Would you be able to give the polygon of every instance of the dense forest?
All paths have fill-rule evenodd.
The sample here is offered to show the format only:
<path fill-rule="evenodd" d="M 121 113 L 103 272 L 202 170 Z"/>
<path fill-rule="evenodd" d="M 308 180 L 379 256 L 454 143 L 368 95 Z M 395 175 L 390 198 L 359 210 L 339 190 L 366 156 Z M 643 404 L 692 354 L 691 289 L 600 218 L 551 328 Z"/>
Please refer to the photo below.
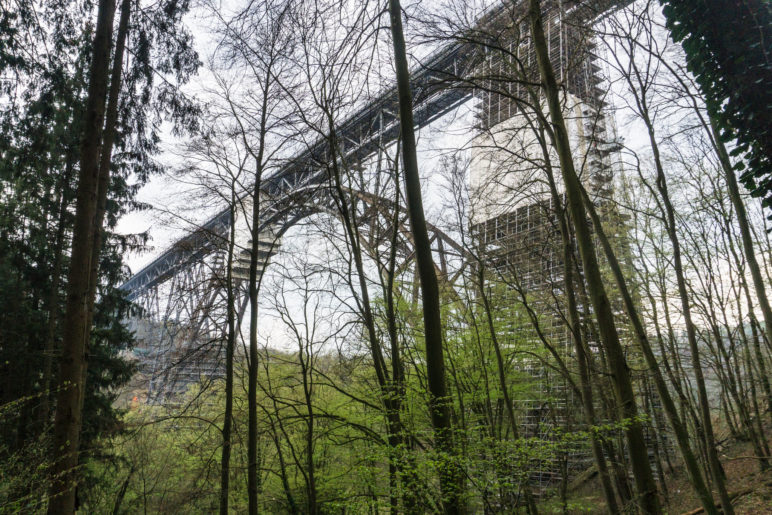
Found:
<path fill-rule="evenodd" d="M 407 513 L 772 513 L 772 306 L 772 4 L 767 0 L 415 0 L 243 0 L 0 0 L 0 513 Z"/>

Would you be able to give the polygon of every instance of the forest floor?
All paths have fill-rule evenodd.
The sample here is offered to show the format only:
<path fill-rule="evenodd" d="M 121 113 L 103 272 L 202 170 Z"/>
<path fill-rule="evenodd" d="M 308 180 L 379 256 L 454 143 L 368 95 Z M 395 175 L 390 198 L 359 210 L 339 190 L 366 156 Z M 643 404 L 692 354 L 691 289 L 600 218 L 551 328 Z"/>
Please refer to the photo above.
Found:
<path fill-rule="evenodd" d="M 754 457 L 751 443 L 726 438 L 719 452 L 728 480 L 728 489 L 736 515 L 772 514 L 772 468 L 761 473 L 758 459 Z M 680 465 L 675 465 L 671 473 L 666 471 L 667 502 L 664 507 L 665 514 L 673 515 L 695 515 L 702 512 L 700 502 L 690 485 L 685 469 Z M 577 487 L 570 492 L 568 501 L 569 513 L 605 513 L 605 504 L 598 480 L 594 478 Z M 563 511 L 556 499 L 543 502 L 543 513 L 562 513 Z M 772 437 L 772 425 L 768 425 L 766 429 L 768 438 Z"/>

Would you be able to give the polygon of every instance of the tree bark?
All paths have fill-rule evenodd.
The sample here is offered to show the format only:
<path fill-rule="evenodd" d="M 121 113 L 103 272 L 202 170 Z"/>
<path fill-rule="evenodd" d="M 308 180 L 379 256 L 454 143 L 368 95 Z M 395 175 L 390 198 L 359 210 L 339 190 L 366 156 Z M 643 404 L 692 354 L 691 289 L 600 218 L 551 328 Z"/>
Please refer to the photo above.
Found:
<path fill-rule="evenodd" d="M 104 116 L 115 4 L 115 0 L 100 0 L 98 10 L 91 65 L 83 137 L 81 145 L 80 168 L 76 201 L 76 210 L 70 269 L 68 275 L 67 297 L 63 333 L 62 355 L 60 361 L 59 388 L 53 432 L 53 464 L 51 472 L 48 513 L 52 515 L 74 513 L 75 506 L 76 471 L 82 421 L 82 410 L 81 399 L 85 384 L 86 354 L 86 339 L 88 335 L 89 278 L 94 237 L 99 168 L 99 153 Z"/>
<path fill-rule="evenodd" d="M 260 196 L 264 164 L 265 146 L 268 118 L 268 107 L 270 84 L 272 75 L 270 70 L 267 70 L 264 85 L 260 119 L 258 149 L 255 158 L 256 167 L 255 172 L 255 182 L 252 194 L 252 207 L 251 246 L 248 290 L 250 309 L 249 355 L 248 372 L 248 483 L 247 487 L 248 499 L 248 510 L 250 515 L 258 515 L 258 496 L 259 482 L 258 459 L 257 407 L 258 345 L 257 334 L 258 312 L 258 296 L 261 279 L 257 275 L 260 229 L 259 221 L 260 209 Z"/>
<path fill-rule="evenodd" d="M 403 156 L 405 190 L 422 296 L 426 357 L 426 364 L 431 416 L 437 447 L 445 463 L 440 463 L 440 484 L 444 514 L 454 514 L 463 512 L 462 499 L 463 477 L 459 466 L 454 460 L 455 454 L 453 446 L 451 411 L 446 383 L 438 283 L 435 271 L 423 208 L 417 158 L 412 107 L 412 97 L 399 0 L 389 0 L 389 8 L 399 102 L 400 127 Z"/>
<path fill-rule="evenodd" d="M 226 282 L 227 304 L 226 308 L 227 326 L 226 348 L 225 405 L 222 433 L 221 469 L 219 509 L 221 515 L 228 515 L 229 497 L 230 462 L 232 442 L 232 424 L 234 373 L 234 355 L 236 334 L 235 319 L 235 302 L 233 288 L 233 259 L 235 243 L 235 221 L 236 197 L 235 191 L 236 185 L 234 180 L 231 184 L 230 215 L 230 236 L 228 244 L 226 269 Z"/>
<path fill-rule="evenodd" d="M 544 88 L 555 138 L 555 142 L 568 201 L 568 205 L 575 231 L 591 301 L 597 318 L 599 332 L 611 366 L 611 372 L 622 419 L 627 424 L 625 432 L 641 510 L 646 513 L 660 513 L 661 509 L 656 485 L 648 458 L 647 448 L 638 414 L 629 370 L 619 338 L 609 299 L 603 284 L 595 252 L 595 247 L 587 221 L 581 193 L 581 185 L 575 170 L 568 135 L 559 100 L 559 90 L 550 59 L 543 27 L 539 0 L 529 0 L 529 16 L 536 57 Z"/>
<path fill-rule="evenodd" d="M 89 330 L 93 322 L 94 308 L 98 284 L 99 261 L 103 239 L 103 227 L 110 180 L 112 152 L 117 131 L 119 95 L 122 83 L 122 71 L 123 59 L 131 12 L 131 0 L 121 0 L 120 15 L 108 95 L 106 115 L 101 144 L 97 195 L 97 207 L 94 225 L 94 234 L 90 267 L 89 285 L 88 324 Z M 88 334 L 86 345 L 88 349 Z"/>

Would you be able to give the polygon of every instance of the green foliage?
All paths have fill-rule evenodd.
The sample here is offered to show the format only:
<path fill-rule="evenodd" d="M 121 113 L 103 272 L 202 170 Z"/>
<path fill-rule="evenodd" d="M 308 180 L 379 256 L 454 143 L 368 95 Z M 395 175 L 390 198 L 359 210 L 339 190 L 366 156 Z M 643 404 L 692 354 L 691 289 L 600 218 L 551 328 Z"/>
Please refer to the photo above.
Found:
<path fill-rule="evenodd" d="M 171 415 L 162 407 L 132 405 L 123 418 L 127 431 L 109 439 L 119 458 L 112 464 L 97 462 L 89 464 L 95 477 L 119 478 L 94 485 L 87 494 L 88 511 L 100 512 L 112 507 L 121 485 L 120 478 L 129 478 L 127 489 L 121 505 L 121 512 L 171 512 L 184 505 L 186 513 L 209 513 L 217 508 L 219 477 L 223 392 L 219 382 L 206 392 L 193 387 L 181 402 L 185 409 Z M 374 434 L 382 429 L 373 414 L 361 409 L 336 390 L 319 384 L 315 386 L 317 417 L 314 429 L 313 461 L 317 479 L 317 495 L 325 513 L 336 512 L 343 506 L 353 510 L 380 503 L 384 494 L 383 475 L 384 453 Z M 263 387 L 258 400 L 261 416 L 259 445 L 260 479 L 262 511 L 269 513 L 288 513 L 292 502 L 302 511 L 306 496 L 308 418 L 305 409 L 299 368 L 291 355 L 274 353 L 263 358 L 272 362 L 261 370 L 260 382 Z M 237 385 L 234 406 L 234 440 L 231 486 L 231 506 L 237 512 L 246 510 L 246 412 L 245 371 L 241 368 L 237 373 Z M 334 367 L 325 367 L 328 378 L 341 380 Z"/>
<path fill-rule="evenodd" d="M 663 0 L 665 14 L 673 39 L 681 43 L 687 56 L 687 64 L 700 86 L 710 112 L 717 117 L 725 141 L 735 140 L 737 144 L 732 154 L 746 158 L 737 164 L 738 171 L 743 171 L 741 179 L 755 196 L 764 197 L 766 206 L 772 205 L 772 87 L 772 42 L 772 3 L 764 0 L 737 1 L 733 0 Z"/>
<path fill-rule="evenodd" d="M 445 307 L 446 341 L 455 424 L 453 441 L 458 450 L 453 456 L 435 448 L 426 395 L 419 306 L 397 296 L 397 312 L 406 370 L 401 413 L 404 437 L 396 447 L 388 446 L 386 419 L 369 354 L 349 355 L 317 353 L 312 344 L 303 348 L 303 356 L 271 350 L 262 352 L 258 379 L 260 502 L 263 513 L 307 512 L 306 503 L 313 487 L 320 513 L 359 513 L 387 511 L 392 495 L 400 504 L 411 498 L 426 513 L 439 510 L 439 474 L 452 463 L 460 467 L 468 478 L 463 493 L 471 509 L 514 510 L 522 496 L 521 489 L 538 469 L 552 467 L 570 453 L 587 445 L 590 430 L 614 439 L 623 427 L 615 425 L 570 430 L 547 424 L 537 433 L 512 437 L 499 385 L 490 329 L 483 322 L 484 311 L 476 301 L 468 311 L 458 303 L 450 303 Z M 84 493 L 84 505 L 92 512 L 111 511 L 120 497 L 120 513 L 174 511 L 183 505 L 186 513 L 210 513 L 218 508 L 221 433 L 224 399 L 224 382 L 215 380 L 205 391 L 194 386 L 174 408 L 131 404 L 122 419 L 126 431 L 110 436 L 99 445 L 113 448 L 117 458 L 109 462 L 93 460 L 87 464 L 92 486 Z M 511 301 L 511 293 L 504 284 L 490 283 L 490 296 L 497 307 L 494 327 L 503 343 L 507 382 L 520 424 L 529 413 L 527 400 L 546 406 L 554 401 L 542 382 L 547 378 L 526 373 L 526 366 L 547 358 L 519 305 Z M 235 512 L 246 510 L 246 370 L 236 365 L 230 505 Z M 383 307 L 376 303 L 379 331 L 383 330 Z M 399 466 L 399 472 L 390 480 L 389 464 Z M 310 405 L 305 393 L 310 384 Z M 315 484 L 309 484 L 312 467 Z"/>
<path fill-rule="evenodd" d="M 0 229 L 0 405 L 7 408 L 0 420 L 0 489 L 6 506 L 28 506 L 45 496 L 46 453 L 57 379 L 59 347 L 73 219 L 87 70 L 91 52 L 93 3 L 19 2 L 19 9 L 8 11 L 5 3 L 0 8 Z M 111 460 L 111 450 L 98 444 L 121 430 L 122 422 L 114 404 L 118 389 L 130 379 L 134 370 L 125 357 L 134 339 L 123 324 L 130 305 L 119 287 L 129 275 L 122 258 L 127 251 L 143 248 L 146 236 L 113 234 L 118 218 L 127 211 L 143 207 L 134 200 L 135 193 L 159 167 L 154 161 L 162 118 L 171 119 L 178 131 L 193 125 L 198 110 L 179 90 L 199 64 L 181 17 L 188 11 L 189 3 L 163 0 L 136 13 L 129 35 L 130 66 L 125 70 L 120 96 L 119 117 L 100 259 L 98 291 L 89 350 L 81 443 L 84 455 L 92 459 Z M 94 480 L 94 475 L 85 475 L 86 484 Z"/>
<path fill-rule="evenodd" d="M 33 511 L 38 508 L 41 501 L 41 493 L 45 492 L 48 484 L 47 469 L 50 464 L 48 439 L 46 435 L 41 435 L 22 446 L 18 446 L 11 442 L 0 440 L 0 512 L 7 513 Z M 19 420 L 22 411 L 27 404 L 38 399 L 24 397 L 12 402 L 0 406 L 0 420 Z"/>

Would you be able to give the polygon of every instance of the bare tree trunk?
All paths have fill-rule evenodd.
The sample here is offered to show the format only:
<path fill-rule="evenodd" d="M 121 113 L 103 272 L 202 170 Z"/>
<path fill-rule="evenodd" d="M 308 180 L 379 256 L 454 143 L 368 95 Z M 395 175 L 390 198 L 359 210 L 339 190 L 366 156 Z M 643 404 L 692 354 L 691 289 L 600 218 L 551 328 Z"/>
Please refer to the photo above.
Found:
<path fill-rule="evenodd" d="M 720 497 L 723 510 L 728 514 L 734 513 L 727 491 L 723 471 L 717 454 L 715 438 L 712 423 L 708 398 L 700 358 L 700 353 L 696 335 L 696 329 L 692 320 L 690 303 L 682 264 L 680 243 L 676 230 L 675 210 L 671 202 L 667 185 L 667 181 L 661 161 L 653 125 L 649 117 L 644 98 L 636 98 L 641 102 L 640 113 L 647 128 L 657 173 L 656 186 L 662 198 L 663 203 L 666 230 L 672 246 L 673 256 L 673 266 L 676 277 L 679 295 L 691 354 L 693 371 L 697 385 L 701 423 L 709 460 L 709 468 Z"/>
<path fill-rule="evenodd" d="M 671 424 L 693 487 L 700 498 L 706 513 L 718 513 L 712 495 L 703 478 L 695 455 L 692 450 L 687 429 L 679 415 L 676 407 L 656 359 L 623 274 L 620 264 L 613 250 L 597 213 L 586 191 L 582 188 L 583 198 L 597 236 L 601 244 L 623 300 L 624 306 L 633 327 L 636 338 L 652 375 L 661 401 Z"/>
<path fill-rule="evenodd" d="M 250 308 L 249 358 L 248 369 L 248 446 L 247 455 L 248 481 L 247 490 L 249 515 L 258 515 L 258 472 L 257 425 L 257 402 L 258 348 L 257 334 L 258 312 L 258 279 L 257 274 L 258 260 L 259 189 L 260 179 L 258 179 L 254 190 L 253 201 L 252 240 L 248 289 Z M 262 150 L 262 143 L 259 149 Z"/>
<path fill-rule="evenodd" d="M 221 471 L 219 508 L 221 515 L 228 515 L 229 495 L 230 463 L 232 444 L 233 395 L 234 377 L 234 355 L 236 335 L 235 320 L 236 316 L 234 302 L 233 264 L 236 230 L 235 232 L 236 186 L 235 179 L 231 184 L 230 215 L 230 236 L 228 244 L 226 267 L 226 291 L 227 297 L 226 314 L 227 322 L 226 361 L 225 406 L 222 433 Z"/>
<path fill-rule="evenodd" d="M 259 480 L 257 438 L 257 403 L 258 347 L 257 334 L 258 312 L 258 296 L 261 279 L 257 277 L 260 228 L 259 222 L 260 210 L 260 195 L 264 165 L 265 145 L 268 120 L 268 107 L 270 88 L 272 77 L 271 71 L 268 70 L 264 79 L 262 103 L 260 118 L 258 149 L 255 158 L 256 167 L 252 203 L 251 249 L 249 271 L 249 284 L 248 289 L 250 308 L 249 356 L 248 371 L 248 451 L 247 455 L 248 473 L 248 507 L 250 515 L 258 515 L 258 498 Z"/>
<path fill-rule="evenodd" d="M 586 423 L 592 427 L 597 422 L 585 344 L 582 337 L 581 319 L 579 315 L 574 288 L 572 249 L 571 238 L 566 218 L 566 214 L 561 204 L 561 200 L 558 194 L 551 165 L 549 161 L 549 153 L 542 133 L 539 140 L 543 152 L 551 195 L 556 212 L 562 243 L 564 270 L 563 275 L 564 289 L 566 293 L 566 298 L 570 336 L 575 348 L 580 379 L 580 388 Z M 607 505 L 608 512 L 614 514 L 621 512 L 613 489 L 606 459 L 597 435 L 591 431 L 591 446 Z"/>
<path fill-rule="evenodd" d="M 410 82 L 399 0 L 389 0 L 389 7 L 399 101 L 400 123 L 403 153 L 405 190 L 422 296 L 426 354 L 426 365 L 431 415 L 438 450 L 444 455 L 445 463 L 440 464 L 440 481 L 443 509 L 446 514 L 463 513 L 463 479 L 459 464 L 454 461 L 455 455 L 452 432 L 451 409 L 446 383 L 443 350 L 443 339 L 438 286 L 424 214 L 417 160 Z"/>
<path fill-rule="evenodd" d="M 94 307 L 98 284 L 99 261 L 103 238 L 103 226 L 110 180 L 112 152 L 115 140 L 118 118 L 118 105 L 121 86 L 123 58 L 131 13 L 131 0 L 121 0 L 120 15 L 110 83 L 100 156 L 96 214 L 94 232 L 94 241 L 92 249 L 89 286 L 88 325 L 89 329 L 93 323 Z"/>
<path fill-rule="evenodd" d="M 770 388 L 770 383 L 766 366 L 760 343 L 760 339 L 764 337 L 763 333 L 753 312 L 754 307 L 752 303 L 747 283 L 744 284 L 744 290 L 749 311 L 749 316 L 751 324 L 752 336 L 752 341 L 755 356 L 761 378 L 762 384 L 766 397 L 767 404 L 766 409 L 767 413 L 772 417 L 772 391 Z"/>
<path fill-rule="evenodd" d="M 746 209 L 740 194 L 736 177 L 727 151 L 715 123 L 714 119 L 711 115 L 709 119 L 712 138 L 724 173 L 730 199 L 737 215 L 737 222 L 740 229 L 742 244 L 748 267 L 751 273 L 755 291 L 763 315 L 765 330 L 765 336 L 769 342 L 772 337 L 772 313 L 766 291 L 764 282 L 756 256 Z M 767 375 L 764 359 L 759 345 L 754 345 L 754 349 L 761 372 L 762 385 L 767 397 L 767 411 L 772 410 L 772 396 L 769 379 Z"/>
<path fill-rule="evenodd" d="M 121 85 L 123 58 L 129 23 L 131 7 L 131 0 L 122 0 L 120 17 L 114 55 L 107 103 L 105 124 L 103 131 L 99 165 L 97 195 L 97 208 L 94 223 L 94 229 L 92 251 L 90 264 L 88 302 L 87 315 L 86 356 L 89 352 L 90 340 L 90 330 L 93 325 L 94 311 L 98 285 L 100 258 L 103 240 L 103 227 L 110 181 L 112 151 L 116 134 L 116 127 L 118 115 L 118 104 Z M 83 384 L 86 382 L 86 367 L 83 367 Z M 85 394 L 85 388 L 81 393 L 81 405 Z"/>
<path fill-rule="evenodd" d="M 288 470 L 281 445 L 279 433 L 286 439 L 291 451 L 291 455 L 295 458 L 295 452 L 290 439 L 283 425 L 276 397 L 272 392 L 271 377 L 270 367 L 266 359 L 263 363 L 265 374 L 265 387 L 263 388 L 271 402 L 276 419 L 268 412 L 267 408 L 263 408 L 266 414 L 266 418 L 270 426 L 273 439 L 279 462 L 279 473 L 287 502 L 289 506 L 289 512 L 294 515 L 302 513 L 295 499 L 289 481 Z"/>
<path fill-rule="evenodd" d="M 82 407 L 81 402 L 87 363 L 86 358 L 86 341 L 89 331 L 88 322 L 89 284 L 92 250 L 94 238 L 99 169 L 99 153 L 104 116 L 115 4 L 115 0 L 100 0 L 95 33 L 80 161 L 80 169 L 76 205 L 76 214 L 67 291 L 66 315 L 64 320 L 62 354 L 60 361 L 59 390 L 53 432 L 53 464 L 48 511 L 50 515 L 71 513 L 75 511 L 76 471 L 82 423 Z"/>
<path fill-rule="evenodd" d="M 629 370 L 619 338 L 609 300 L 603 284 L 581 194 L 581 185 L 575 170 L 567 131 L 561 110 L 558 87 L 550 59 L 542 22 L 539 0 L 529 0 L 529 15 L 536 56 L 547 100 L 569 207 L 591 300 L 597 318 L 599 332 L 612 368 L 611 372 L 622 417 L 628 425 L 625 429 L 634 477 L 640 499 L 640 509 L 646 513 L 659 513 L 661 509 L 656 486 L 648 458 L 647 448 L 638 414 Z"/>
<path fill-rule="evenodd" d="M 338 209 L 344 225 L 356 271 L 362 316 L 367 333 L 373 363 L 385 410 L 388 430 L 387 442 L 390 449 L 390 479 L 399 477 L 410 485 L 404 490 L 412 490 L 418 486 L 411 464 L 404 464 L 400 456 L 404 430 L 401 418 L 401 398 L 404 394 L 403 379 L 403 367 L 400 360 L 397 336 L 393 297 L 394 271 L 398 230 L 399 202 L 398 177 L 395 175 L 396 198 L 395 207 L 395 222 L 389 261 L 388 284 L 386 288 L 387 304 L 387 326 L 392 352 L 392 374 L 390 378 L 384 355 L 382 344 L 377 335 L 374 315 L 366 280 L 359 226 L 355 210 L 349 208 L 348 199 L 344 188 L 340 163 L 345 163 L 345 157 L 340 154 L 333 114 L 325 107 L 332 158 L 330 162 L 330 177 L 339 200 Z M 415 491 L 407 491 L 403 499 L 404 508 L 408 513 L 418 509 L 418 498 Z M 397 173 L 398 159 L 395 159 L 395 174 Z M 393 505 L 397 498 L 392 494 L 391 499 Z"/>
<path fill-rule="evenodd" d="M 660 207 L 666 231 L 672 247 L 673 268 L 675 273 L 687 335 L 695 381 L 697 386 L 699 414 L 699 427 L 708 461 L 708 467 L 720 496 L 722 507 L 729 514 L 734 513 L 726 489 L 724 473 L 718 458 L 708 399 L 700 359 L 700 352 L 696 336 L 696 328 L 692 321 L 690 301 L 683 269 L 680 242 L 676 229 L 675 210 L 672 204 L 668 190 L 667 180 L 663 167 L 646 94 L 648 85 L 635 64 L 632 50 L 629 54 L 633 74 L 627 72 L 624 76 L 634 96 L 638 114 L 646 127 L 656 170 L 656 188 L 662 201 Z M 665 60 L 660 58 L 667 68 L 672 69 Z M 681 85 L 688 91 L 680 77 Z M 695 112 L 700 116 L 699 109 Z M 639 84 L 636 88 L 635 81 Z"/>
<path fill-rule="evenodd" d="M 399 173 L 399 154 L 400 146 L 398 141 L 394 162 L 394 197 L 393 230 L 391 235 L 388 262 L 384 268 L 386 277 L 384 288 L 384 294 L 386 302 L 386 312 L 387 332 L 389 338 L 392 370 L 390 388 L 391 405 L 387 407 L 387 419 L 389 423 L 388 443 L 391 451 L 395 455 L 390 457 L 390 479 L 392 474 L 399 479 L 402 486 L 401 493 L 402 502 L 405 513 L 419 513 L 419 491 L 420 483 L 415 473 L 415 467 L 409 449 L 410 437 L 406 434 L 401 418 L 402 403 L 405 399 L 405 372 L 402 360 L 398 334 L 396 306 L 394 300 L 397 249 L 399 230 L 400 206 Z M 390 489 L 391 513 L 397 515 L 399 506 L 397 492 Z"/>
<path fill-rule="evenodd" d="M 566 295 L 566 308 L 568 312 L 568 329 L 575 348 L 580 381 L 577 391 L 581 397 L 586 423 L 590 426 L 595 425 L 597 421 L 590 377 L 590 365 L 584 340 L 581 319 L 578 308 L 575 291 L 572 244 L 566 212 L 558 192 L 546 138 L 547 134 L 554 139 L 554 132 L 549 129 L 543 112 L 540 108 L 536 110 L 540 126 L 531 126 L 537 134 L 537 138 L 544 160 L 544 168 L 561 237 L 561 244 L 563 255 L 563 282 Z M 608 465 L 601 443 L 596 434 L 591 432 L 591 445 L 594 458 L 607 504 L 607 510 L 611 513 L 619 513 L 620 511 L 611 481 Z M 532 95 L 533 101 L 538 101 L 538 95 Z"/>

